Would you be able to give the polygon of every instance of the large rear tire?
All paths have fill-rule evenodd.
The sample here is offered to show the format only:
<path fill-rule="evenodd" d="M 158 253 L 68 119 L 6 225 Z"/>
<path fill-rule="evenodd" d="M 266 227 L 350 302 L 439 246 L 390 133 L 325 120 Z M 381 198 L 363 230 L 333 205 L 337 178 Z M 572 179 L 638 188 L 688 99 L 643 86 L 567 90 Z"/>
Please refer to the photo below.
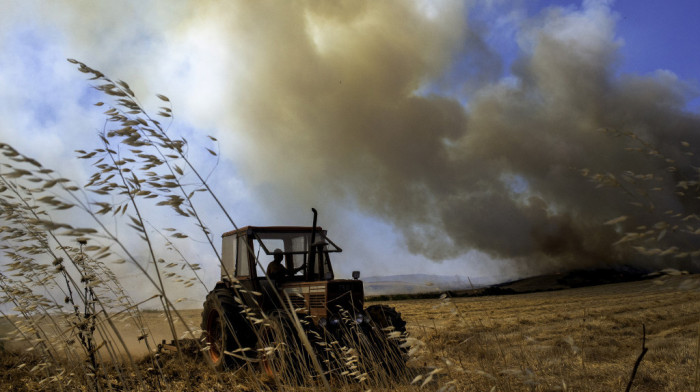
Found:
<path fill-rule="evenodd" d="M 247 357 L 254 355 L 255 341 L 255 336 L 248 322 L 241 314 L 240 306 L 235 300 L 235 294 L 229 288 L 219 287 L 208 294 L 203 307 L 201 327 L 204 333 L 208 348 L 205 352 L 205 356 L 210 364 L 218 370 L 222 370 L 239 367 L 245 362 Z"/>

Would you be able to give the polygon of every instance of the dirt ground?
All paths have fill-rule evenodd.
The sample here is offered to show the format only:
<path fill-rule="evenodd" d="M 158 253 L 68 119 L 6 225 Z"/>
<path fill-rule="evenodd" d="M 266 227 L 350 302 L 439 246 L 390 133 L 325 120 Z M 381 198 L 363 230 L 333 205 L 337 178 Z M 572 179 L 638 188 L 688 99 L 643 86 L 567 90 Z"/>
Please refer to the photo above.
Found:
<path fill-rule="evenodd" d="M 117 327 L 129 353 L 136 358 L 145 356 L 151 351 L 155 350 L 158 344 L 164 340 L 168 343 L 172 342 L 173 336 L 165 315 L 162 311 L 140 311 L 143 325 L 147 328 L 141 330 L 138 326 L 136 321 L 128 317 L 117 315 L 111 319 Z M 186 323 L 178 322 L 174 325 L 178 338 L 196 337 L 200 336 L 201 309 L 187 309 L 178 311 Z M 3 341 L 4 347 L 8 349 L 21 349 L 29 346 L 25 342 L 12 338 Z M 0 337 L 8 337 L 13 329 L 8 319 L 1 318 L 0 323 Z M 122 352 L 120 341 L 110 333 L 110 339 Z M 100 335 L 96 333 L 97 339 L 97 345 L 101 343 Z M 143 337 L 147 333 L 149 346 Z"/>

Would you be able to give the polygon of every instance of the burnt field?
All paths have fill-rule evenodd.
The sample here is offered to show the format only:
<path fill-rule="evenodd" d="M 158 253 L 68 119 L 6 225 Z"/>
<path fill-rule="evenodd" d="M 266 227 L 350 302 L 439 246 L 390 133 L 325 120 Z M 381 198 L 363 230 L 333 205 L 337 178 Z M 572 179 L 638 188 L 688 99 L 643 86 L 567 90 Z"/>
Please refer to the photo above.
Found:
<path fill-rule="evenodd" d="M 358 382 L 330 381 L 333 390 L 442 390 L 547 391 L 561 390 L 580 391 L 624 391 L 629 381 L 633 366 L 642 350 L 643 324 L 646 329 L 646 346 L 648 350 L 639 367 L 632 387 L 633 391 L 687 391 L 696 387 L 698 339 L 698 319 L 700 315 L 700 276 L 665 276 L 652 280 L 518 295 L 390 301 L 407 319 L 411 354 L 407 376 L 375 383 L 371 370 L 366 381 Z M 226 390 L 234 386 L 241 390 L 309 390 L 307 386 L 279 385 L 253 371 L 244 370 L 218 374 L 207 368 L 195 349 L 184 352 L 182 358 L 172 352 L 160 355 L 161 377 L 159 382 L 139 384 L 145 388 L 155 390 Z M 80 380 L 74 379 L 58 365 L 47 366 L 30 351 L 25 351 L 5 319 L 2 323 L 4 350 L 2 362 L 2 384 L 4 390 L 55 390 L 60 386 L 66 390 L 81 389 Z M 135 327 L 127 320 L 116 320 L 136 362 L 147 374 L 153 365 Z M 160 312 L 140 312 L 156 341 L 168 338 L 167 322 Z M 199 323 L 200 309 L 182 311 L 193 330 Z M 116 376 L 108 386 L 119 391 L 119 380 Z"/>

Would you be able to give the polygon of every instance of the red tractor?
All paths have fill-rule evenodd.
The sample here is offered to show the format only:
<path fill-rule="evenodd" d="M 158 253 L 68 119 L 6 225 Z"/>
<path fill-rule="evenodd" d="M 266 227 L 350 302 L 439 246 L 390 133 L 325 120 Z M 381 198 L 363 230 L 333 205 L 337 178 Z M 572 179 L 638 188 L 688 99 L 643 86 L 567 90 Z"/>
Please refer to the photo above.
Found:
<path fill-rule="evenodd" d="M 316 225 L 317 211 L 312 209 L 314 215 L 312 227 L 290 227 L 284 226 L 266 227 L 248 226 L 222 234 L 222 264 L 221 279 L 207 296 L 202 314 L 202 329 L 205 334 L 208 348 L 206 356 L 216 369 L 234 368 L 246 363 L 257 363 L 263 371 L 273 376 L 283 371 L 293 373 L 300 363 L 310 363 L 310 358 L 314 356 L 325 372 L 332 372 L 339 357 L 338 348 L 363 356 L 362 351 L 373 351 L 381 362 L 405 365 L 405 349 L 401 347 L 401 338 L 405 336 L 406 323 L 394 308 L 384 305 L 373 305 L 365 308 L 364 290 L 359 271 L 353 271 L 353 279 L 335 279 L 330 254 L 343 251 L 328 238 L 326 231 Z M 284 268 L 273 274 L 263 269 L 270 259 L 276 259 Z M 280 347 L 298 356 L 298 361 L 280 358 Z M 363 341 L 365 349 L 352 350 L 346 349 L 354 342 Z"/>

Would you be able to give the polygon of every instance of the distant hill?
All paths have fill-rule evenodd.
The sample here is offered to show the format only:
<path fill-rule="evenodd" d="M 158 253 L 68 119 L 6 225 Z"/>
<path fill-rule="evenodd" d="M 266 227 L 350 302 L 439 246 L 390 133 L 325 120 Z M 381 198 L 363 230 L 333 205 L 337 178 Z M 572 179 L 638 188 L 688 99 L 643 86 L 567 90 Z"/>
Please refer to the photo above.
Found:
<path fill-rule="evenodd" d="M 620 266 L 613 268 L 581 269 L 562 273 L 530 277 L 496 285 L 491 287 L 507 293 L 520 293 L 557 290 L 598 285 L 636 281 L 651 278 L 660 274 L 670 274 L 671 269 L 652 273 L 651 271 L 629 266 Z"/>
<path fill-rule="evenodd" d="M 411 294 L 437 292 L 452 290 L 467 290 L 479 288 L 495 283 L 494 279 L 482 277 L 471 277 L 455 275 L 451 276 L 443 275 L 417 274 L 403 275 L 378 276 L 362 278 L 365 289 L 365 294 L 372 296 L 378 295 Z"/>
<path fill-rule="evenodd" d="M 463 276 L 448 276 L 419 274 L 413 275 L 401 275 L 364 278 L 365 294 L 374 297 L 383 297 L 388 296 L 394 298 L 409 296 L 416 294 L 416 298 L 423 298 L 427 295 L 431 296 L 443 292 L 448 292 L 452 296 L 472 296 L 516 294 L 534 292 L 558 290 L 581 287 L 634 281 L 653 278 L 660 275 L 668 275 L 687 274 L 688 272 L 669 269 L 651 273 L 651 271 L 628 266 L 618 266 L 609 268 L 582 269 L 559 273 L 529 277 L 512 281 L 500 282 L 492 278 L 467 278 Z"/>

